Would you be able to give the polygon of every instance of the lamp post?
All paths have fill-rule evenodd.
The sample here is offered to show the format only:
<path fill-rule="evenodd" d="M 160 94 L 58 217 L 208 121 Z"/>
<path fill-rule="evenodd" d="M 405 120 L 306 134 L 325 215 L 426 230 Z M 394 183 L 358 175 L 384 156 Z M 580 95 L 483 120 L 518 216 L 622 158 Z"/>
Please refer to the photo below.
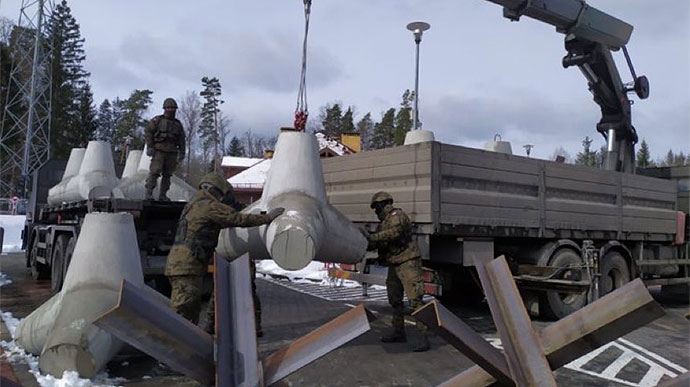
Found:
<path fill-rule="evenodd" d="M 407 25 L 407 29 L 413 32 L 414 37 L 416 46 L 416 57 L 415 80 L 415 89 L 414 108 L 413 112 L 414 116 L 413 130 L 421 129 L 419 127 L 418 101 L 419 93 L 418 87 L 419 85 L 419 49 L 423 33 L 430 28 L 430 24 L 423 22 L 412 22 Z"/>

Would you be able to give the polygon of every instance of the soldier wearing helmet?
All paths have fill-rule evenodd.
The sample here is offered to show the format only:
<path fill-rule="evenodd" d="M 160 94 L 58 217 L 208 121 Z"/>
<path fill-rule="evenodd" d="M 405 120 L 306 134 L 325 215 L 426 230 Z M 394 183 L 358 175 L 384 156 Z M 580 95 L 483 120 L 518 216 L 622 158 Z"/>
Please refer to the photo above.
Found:
<path fill-rule="evenodd" d="M 373 195 L 370 206 L 375 212 L 380 222 L 375 233 L 370 233 L 363 229 L 363 234 L 367 237 L 369 250 L 377 249 L 379 258 L 382 263 L 388 266 L 388 273 L 386 281 L 388 300 L 394 311 L 392 319 L 392 331 L 380 338 L 382 342 L 407 342 L 404 326 L 404 312 L 403 295 L 407 294 L 411 309 L 415 310 L 422 306 L 422 299 L 424 292 L 424 286 L 422 274 L 421 253 L 417 244 L 413 237 L 411 220 L 403 210 L 393 207 L 393 198 L 388 192 L 380 191 Z M 420 337 L 413 347 L 413 351 L 422 352 L 429 349 L 426 326 L 418 320 L 416 326 L 420 333 Z"/>
<path fill-rule="evenodd" d="M 214 173 L 209 173 L 201 179 L 198 190 L 184 208 L 180 217 L 173 246 L 169 253 L 165 268 L 165 274 L 170 280 L 172 287 L 170 302 L 173 310 L 195 324 L 198 323 L 201 305 L 203 277 L 212 258 L 221 229 L 229 227 L 251 227 L 268 224 L 283 213 L 284 208 L 276 208 L 265 214 L 245 214 L 238 212 L 231 206 L 225 203 L 232 203 L 232 187 L 225 179 Z"/>
<path fill-rule="evenodd" d="M 153 199 L 153 191 L 157 184 L 158 177 L 162 175 L 159 192 L 159 200 L 169 200 L 166 194 L 170 186 L 170 178 L 176 169 L 178 162 L 181 162 L 185 156 L 185 133 L 181 123 L 175 116 L 177 105 L 176 101 L 172 98 L 165 98 L 163 105 L 164 113 L 153 118 L 150 122 L 145 131 L 145 140 L 147 148 L 147 155 L 152 157 L 150 168 L 149 175 L 146 181 L 146 199 Z"/>

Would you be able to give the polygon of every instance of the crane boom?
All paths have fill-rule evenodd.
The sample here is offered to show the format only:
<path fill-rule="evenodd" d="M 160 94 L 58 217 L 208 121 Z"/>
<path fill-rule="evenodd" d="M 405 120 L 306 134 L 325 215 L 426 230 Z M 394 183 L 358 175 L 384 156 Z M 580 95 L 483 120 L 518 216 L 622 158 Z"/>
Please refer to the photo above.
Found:
<path fill-rule="evenodd" d="M 607 141 L 607 151 L 603 165 L 604 169 L 635 173 L 635 159 L 634 146 L 638 139 L 631 117 L 631 102 L 627 94 L 634 90 L 640 99 L 648 98 L 649 86 L 646 76 L 637 77 L 625 47 L 632 33 L 633 26 L 625 22 L 586 4 L 584 0 L 486 0 L 503 6 L 503 15 L 513 21 L 517 21 L 524 15 L 554 26 L 558 32 L 565 34 L 565 47 L 568 53 L 563 59 L 562 63 L 564 67 L 578 66 L 588 82 L 588 86 L 596 103 L 601 107 L 602 117 L 597 126 L 597 131 L 601 133 Z M 623 48 L 633 79 L 632 87 L 622 81 L 611 52 Z"/>

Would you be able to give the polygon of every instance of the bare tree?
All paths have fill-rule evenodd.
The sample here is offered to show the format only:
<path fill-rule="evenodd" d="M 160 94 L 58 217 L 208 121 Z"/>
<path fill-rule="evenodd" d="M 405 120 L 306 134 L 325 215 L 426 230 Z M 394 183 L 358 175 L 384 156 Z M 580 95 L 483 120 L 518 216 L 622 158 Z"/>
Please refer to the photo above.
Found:
<path fill-rule="evenodd" d="M 225 154 L 227 147 L 227 143 L 230 137 L 229 135 L 230 131 L 230 123 L 233 121 L 221 111 L 218 116 L 218 122 L 219 142 L 221 157 Z"/>
<path fill-rule="evenodd" d="M 198 130 L 198 126 L 200 122 L 201 102 L 200 98 L 197 92 L 193 91 L 187 91 L 184 96 L 180 98 L 181 102 L 179 108 L 180 119 L 185 130 L 186 138 L 186 159 L 187 161 L 185 177 L 188 177 L 193 155 L 194 154 L 193 147 Z"/>
<path fill-rule="evenodd" d="M 0 17 L 0 42 L 5 43 L 3 44 L 9 45 L 10 38 L 12 30 L 15 26 L 13 21 L 5 17 Z"/>

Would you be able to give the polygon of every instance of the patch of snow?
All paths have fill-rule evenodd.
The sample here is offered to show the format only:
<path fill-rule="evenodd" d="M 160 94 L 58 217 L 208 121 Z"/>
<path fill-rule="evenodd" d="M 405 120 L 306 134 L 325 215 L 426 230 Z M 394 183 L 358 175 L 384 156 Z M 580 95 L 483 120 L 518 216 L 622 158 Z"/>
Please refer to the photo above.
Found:
<path fill-rule="evenodd" d="M 336 154 L 340 156 L 351 153 L 351 151 L 344 145 L 338 141 L 333 139 L 328 138 L 324 133 L 315 133 L 319 148 L 319 152 L 326 148 L 328 148 Z"/>
<path fill-rule="evenodd" d="M 28 365 L 30 373 L 34 376 L 41 387 L 111 387 L 120 386 L 127 380 L 123 378 L 110 378 L 106 372 L 99 373 L 92 379 L 88 379 L 80 378 L 76 371 L 65 371 L 60 379 L 50 374 L 45 375 L 40 373 L 39 366 L 39 357 L 25 352 L 23 348 L 17 344 L 15 335 L 16 329 L 19 324 L 19 320 L 13 317 L 11 312 L 0 312 L 0 314 L 13 339 L 9 342 L 4 340 L 0 341 L 0 345 L 3 349 L 5 358 L 11 363 L 16 364 L 24 364 Z"/>
<path fill-rule="evenodd" d="M 261 158 L 253 158 L 230 156 L 223 156 L 221 163 L 221 167 L 250 167 L 256 164 L 264 159 Z"/>
<path fill-rule="evenodd" d="M 251 167 L 229 178 L 228 182 L 232 185 L 234 189 L 262 189 L 267 177 L 267 174 L 271 164 L 272 159 L 264 159 Z"/>
<path fill-rule="evenodd" d="M 0 225 L 4 230 L 4 236 L 2 248 L 3 255 L 10 252 L 20 252 L 22 244 L 21 234 L 25 224 L 26 219 L 26 215 L 0 215 Z"/>
<path fill-rule="evenodd" d="M 0 287 L 12 283 L 12 280 L 3 273 L 0 272 Z"/>
<path fill-rule="evenodd" d="M 145 380 L 147 379 L 151 379 L 152 377 L 148 375 L 146 375 L 141 378 Z"/>
<path fill-rule="evenodd" d="M 291 271 L 283 269 L 272 260 L 262 260 L 256 262 L 256 271 L 261 274 L 284 277 L 295 283 L 308 283 L 312 284 L 317 283 L 323 286 L 334 287 L 332 286 L 353 287 L 359 287 L 362 285 L 355 281 L 349 280 L 336 281 L 328 276 L 328 267 L 325 263 L 313 261 L 303 269 L 295 271 Z"/>

